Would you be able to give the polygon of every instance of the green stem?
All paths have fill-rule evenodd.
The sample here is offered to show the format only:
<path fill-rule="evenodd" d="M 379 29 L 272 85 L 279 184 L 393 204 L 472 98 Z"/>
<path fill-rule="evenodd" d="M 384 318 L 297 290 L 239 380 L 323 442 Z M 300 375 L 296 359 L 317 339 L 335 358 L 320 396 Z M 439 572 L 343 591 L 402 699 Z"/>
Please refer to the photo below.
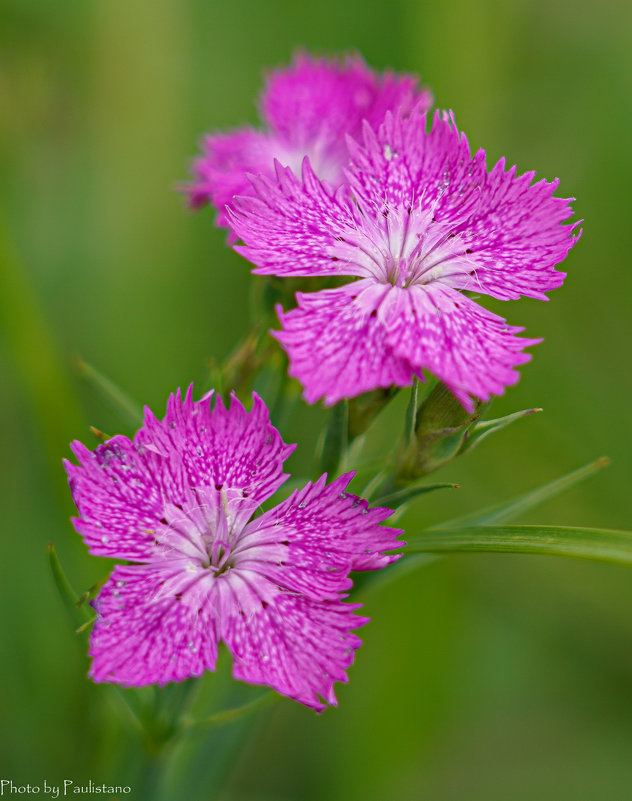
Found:
<path fill-rule="evenodd" d="M 290 398 L 289 387 L 290 389 L 290 379 L 285 362 L 282 362 L 280 369 L 279 383 L 271 415 L 271 419 L 277 426 L 281 426 L 291 414 L 294 403 L 297 398 Z"/>
<path fill-rule="evenodd" d="M 328 425 L 325 431 L 320 458 L 320 464 L 319 473 L 326 472 L 330 478 L 335 477 L 349 443 L 348 436 L 348 404 L 346 400 L 342 400 L 332 407 L 330 414 Z"/>
<path fill-rule="evenodd" d="M 142 732 L 143 750 L 143 765 L 139 785 L 139 798 L 143 801 L 156 801 L 160 796 L 165 771 L 170 762 L 170 756 L 184 731 L 183 717 L 200 683 L 195 679 L 190 679 L 183 682 L 171 684 L 161 688 L 154 687 L 153 701 L 143 709 L 142 702 L 138 707 L 134 703 L 134 690 L 128 691 L 119 689 L 119 693 Z"/>
<path fill-rule="evenodd" d="M 158 746 L 154 744 L 148 744 L 145 751 L 145 758 L 142 770 L 138 792 L 138 796 L 139 801 L 157 801 L 160 797 L 160 787 L 162 780 L 167 759 L 165 744 Z"/>

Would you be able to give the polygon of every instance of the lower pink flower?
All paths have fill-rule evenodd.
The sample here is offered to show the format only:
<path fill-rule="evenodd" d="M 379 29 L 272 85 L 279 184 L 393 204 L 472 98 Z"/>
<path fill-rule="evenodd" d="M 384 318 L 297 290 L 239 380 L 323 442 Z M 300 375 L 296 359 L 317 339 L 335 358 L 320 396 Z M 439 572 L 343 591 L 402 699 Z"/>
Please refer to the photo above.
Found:
<path fill-rule="evenodd" d="M 380 569 L 400 557 L 384 553 L 400 546 L 399 530 L 379 525 L 392 511 L 384 508 L 369 509 L 367 502 L 345 491 L 353 473 L 326 484 L 326 475 L 298 490 L 279 505 L 253 518 L 254 513 L 288 477 L 281 467 L 295 447 L 286 445 L 269 421 L 266 405 L 256 396 L 250 413 L 235 398 L 227 409 L 219 398 L 213 408 L 210 394 L 195 403 L 189 391 L 183 401 L 179 392 L 169 399 L 166 418 L 159 422 L 147 408 L 144 424 L 132 440 L 118 435 L 92 452 L 76 441 L 72 448 L 80 464 L 65 463 L 79 516 L 73 522 L 93 554 L 132 562 L 115 568 L 94 604 L 98 614 L 91 637 L 91 676 L 95 681 L 134 686 L 184 680 L 215 668 L 219 640 L 224 642 L 233 656 L 235 677 L 250 683 L 264 684 L 318 711 L 335 702 L 334 681 L 347 681 L 346 672 L 361 641 L 352 631 L 369 620 L 354 613 L 359 605 L 343 602 L 351 585 L 350 570 Z"/>

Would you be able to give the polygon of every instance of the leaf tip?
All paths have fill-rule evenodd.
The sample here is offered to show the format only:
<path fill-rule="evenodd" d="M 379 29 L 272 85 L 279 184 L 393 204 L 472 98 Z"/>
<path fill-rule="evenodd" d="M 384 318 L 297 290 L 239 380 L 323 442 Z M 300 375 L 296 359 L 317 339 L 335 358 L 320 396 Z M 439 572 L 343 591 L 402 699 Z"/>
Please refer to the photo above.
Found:
<path fill-rule="evenodd" d="M 104 432 L 95 426 L 89 425 L 89 429 L 92 435 L 96 438 L 99 443 L 103 443 L 110 439 L 109 435 Z"/>

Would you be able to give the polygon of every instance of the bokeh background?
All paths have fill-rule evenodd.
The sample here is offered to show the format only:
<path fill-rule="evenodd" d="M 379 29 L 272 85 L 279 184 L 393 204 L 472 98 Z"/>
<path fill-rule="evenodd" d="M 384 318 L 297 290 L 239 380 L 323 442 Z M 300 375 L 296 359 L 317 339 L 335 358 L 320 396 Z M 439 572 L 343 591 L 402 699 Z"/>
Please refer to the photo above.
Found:
<path fill-rule="evenodd" d="M 45 544 L 53 541 L 73 582 L 83 590 L 107 571 L 105 562 L 87 557 L 68 521 L 72 508 L 60 462 L 72 437 L 90 441 L 87 425 L 129 433 L 131 424 L 79 376 L 78 355 L 95 365 L 136 399 L 160 412 L 170 391 L 193 380 L 205 386 L 210 358 L 222 359 L 235 345 L 247 322 L 250 276 L 245 262 L 226 248 L 209 210 L 193 215 L 173 188 L 185 179 L 203 132 L 257 120 L 255 103 L 264 67 L 285 64 L 298 45 L 327 54 L 357 48 L 373 67 L 419 72 L 441 107 L 451 107 L 474 147 L 561 182 L 561 194 L 576 196 L 586 233 L 566 262 L 569 278 L 548 304 L 523 300 L 501 310 L 533 336 L 545 336 L 518 386 L 494 404 L 495 414 L 541 405 L 545 413 L 526 419 L 442 472 L 439 478 L 460 482 L 462 490 L 420 498 L 404 519 L 409 531 L 536 486 L 606 453 L 613 467 L 532 513 L 525 521 L 630 528 L 630 231 L 632 48 L 632 4 L 610 0 L 572 3 L 568 0 L 444 0 L 435 4 L 408 0 L 242 0 L 238 4 L 205 0 L 3 0 L 0 12 L 0 408 L 2 544 L 0 594 L 0 774 L 17 782 L 70 779 L 132 784 L 135 765 L 119 761 L 135 735 L 109 690 L 86 682 L 85 644 L 77 644 L 49 575 Z M 365 609 L 372 618 L 348 684 L 339 690 L 340 707 L 319 716 L 286 701 L 262 717 L 220 792 L 223 801 L 376 801 L 388 798 L 445 801 L 550 801 L 629 798 L 632 785 L 632 572 L 620 567 L 540 557 L 472 555 L 443 559 L 367 596 Z M 323 412 L 313 408 L 288 423 L 284 436 L 309 451 Z M 186 776 L 192 780 L 234 735 L 225 728 Z M 204 679 L 209 695 L 232 692 L 224 677 Z M 400 433 L 398 420 L 381 432 L 386 442 Z M 216 797 L 219 773 L 199 798 Z"/>

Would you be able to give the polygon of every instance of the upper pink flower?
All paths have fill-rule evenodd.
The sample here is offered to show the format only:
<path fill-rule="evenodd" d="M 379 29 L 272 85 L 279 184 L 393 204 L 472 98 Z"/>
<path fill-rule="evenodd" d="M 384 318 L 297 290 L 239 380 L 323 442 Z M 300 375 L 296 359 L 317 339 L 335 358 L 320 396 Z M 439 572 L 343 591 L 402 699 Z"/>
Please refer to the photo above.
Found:
<path fill-rule="evenodd" d="M 345 491 L 352 473 L 326 484 L 326 474 L 252 520 L 254 513 L 287 478 L 282 464 L 295 447 L 286 445 L 269 421 L 267 408 L 256 395 L 249 414 L 235 398 L 227 409 L 220 399 L 211 407 L 211 394 L 194 403 L 190 390 L 183 401 L 179 392 L 169 399 L 166 418 L 159 422 L 147 408 L 144 424 L 132 440 L 118 435 L 91 452 L 77 441 L 72 446 L 80 466 L 64 462 L 79 515 L 73 522 L 93 554 L 132 562 L 115 568 L 94 604 L 98 614 L 91 637 L 91 676 L 95 681 L 137 686 L 183 680 L 215 668 L 218 644 L 221 639 L 233 656 L 235 678 L 266 685 L 319 711 L 328 703 L 335 704 L 334 681 L 343 681 L 361 640 L 351 632 L 368 621 L 354 613 L 359 605 L 342 602 L 351 586 L 349 571 L 382 568 L 399 557 L 382 553 L 398 547 L 398 530 L 379 525 L 392 511 L 385 508 L 369 509 L 367 502 Z"/>
<path fill-rule="evenodd" d="M 408 384 L 426 368 L 445 383 L 467 409 L 473 409 L 472 397 L 485 401 L 519 379 L 515 367 L 531 358 L 522 349 L 539 341 L 514 336 L 523 329 L 507 325 L 504 319 L 478 305 L 464 291 L 506 300 L 525 296 L 546 300 L 546 292 L 562 285 L 565 274 L 555 270 L 575 242 L 574 225 L 563 224 L 573 213 L 566 199 L 552 197 L 558 182 L 533 182 L 534 172 L 516 176 L 515 166 L 506 172 L 504 158 L 488 173 L 483 149 L 472 157 L 465 135 L 458 132 L 452 116 L 436 112 L 430 130 L 426 130 L 426 114 L 387 114 L 377 133 L 365 122 L 362 145 L 347 137 L 351 161 L 346 173 L 347 183 L 335 191 L 316 176 L 308 159 L 303 162 L 302 180 L 278 164 L 275 180 L 262 176 L 252 181 L 257 195 L 236 199 L 229 213 L 232 229 L 246 244 L 235 248 L 258 267 L 254 273 L 284 276 L 351 276 L 357 280 L 339 288 L 297 295 L 298 308 L 280 316 L 283 328 L 277 335 L 289 355 L 291 373 L 303 383 L 308 403 L 324 396 L 326 405 L 380 387 Z"/>
<path fill-rule="evenodd" d="M 218 211 L 217 224 L 226 225 L 225 207 L 235 196 L 252 193 L 248 173 L 274 175 L 274 159 L 298 172 L 304 156 L 308 156 L 313 169 L 320 178 L 338 186 L 344 179 L 343 169 L 349 159 L 344 134 L 359 136 L 364 118 L 375 128 L 382 122 L 387 110 L 399 108 L 407 115 L 417 103 L 424 110 L 431 106 L 430 92 L 416 89 L 417 79 L 388 72 L 381 76 L 369 69 L 359 55 L 348 56 L 342 63 L 325 59 L 313 59 L 306 54 L 299 54 L 289 68 L 273 72 L 268 76 L 261 100 L 261 115 L 266 127 L 264 131 L 242 128 L 229 133 L 206 136 L 204 143 L 204 155 L 196 160 L 193 167 L 196 179 L 187 189 L 192 206 L 198 207 L 209 201 Z"/>

